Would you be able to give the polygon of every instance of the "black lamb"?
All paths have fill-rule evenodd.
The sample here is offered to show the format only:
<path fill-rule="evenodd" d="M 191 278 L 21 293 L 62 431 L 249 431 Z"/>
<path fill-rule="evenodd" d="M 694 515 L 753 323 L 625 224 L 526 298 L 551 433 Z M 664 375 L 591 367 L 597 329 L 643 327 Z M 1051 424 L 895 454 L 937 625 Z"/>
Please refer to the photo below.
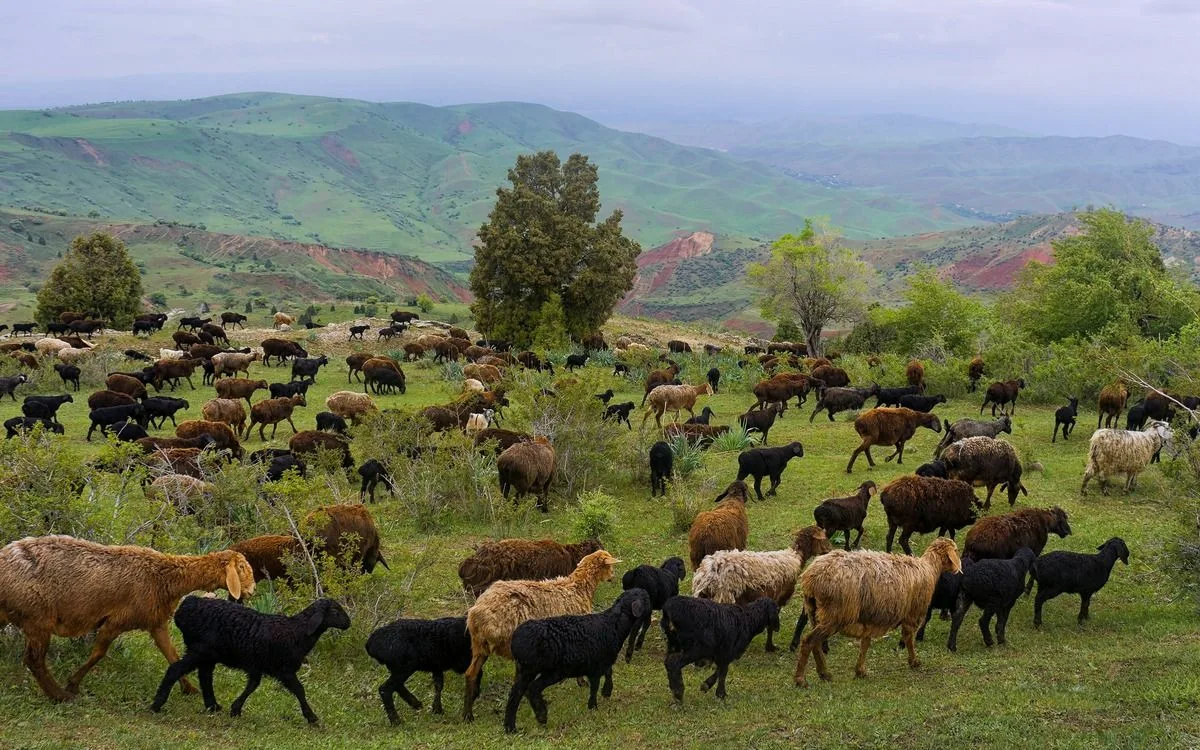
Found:
<path fill-rule="evenodd" d="M 614 392 L 611 388 L 600 394 L 595 394 L 594 397 L 603 403 L 606 407 L 614 396 Z"/>
<path fill-rule="evenodd" d="M 623 376 L 631 374 L 631 369 L 629 365 L 621 362 L 615 362 L 614 367 L 613 376 Z"/>
<path fill-rule="evenodd" d="M 706 377 L 707 381 L 715 394 L 719 393 L 719 386 L 721 374 L 717 367 L 713 367 L 707 372 Z"/>
<path fill-rule="evenodd" d="M 743 654 L 755 636 L 768 628 L 779 630 L 779 607 L 772 598 L 762 597 L 745 606 L 721 604 L 705 599 L 677 595 L 668 600 L 663 607 L 661 623 L 668 645 L 664 664 L 672 694 L 676 702 L 682 702 L 684 690 L 682 670 L 687 665 L 703 661 L 715 663 L 715 671 L 701 685 L 702 693 L 717 684 L 716 696 L 721 699 L 726 697 L 725 682 L 729 665 Z"/>
<path fill-rule="evenodd" d="M 189 409 L 190 405 L 186 400 L 178 398 L 159 396 L 155 396 L 146 399 L 143 403 L 150 424 L 160 429 L 169 417 L 173 426 L 177 426 L 175 415 L 178 411 Z M 154 423 L 157 418 L 157 424 Z"/>
<path fill-rule="evenodd" d="M 901 407 L 910 409 L 914 411 L 927 413 L 932 411 L 936 405 L 946 402 L 946 397 L 942 395 L 927 396 L 916 394 L 909 394 L 901 397 L 899 401 Z"/>
<path fill-rule="evenodd" d="M 773 448 L 753 448 L 739 454 L 738 461 L 739 469 L 736 481 L 742 481 L 748 476 L 754 475 L 755 492 L 758 500 L 764 500 L 761 490 L 762 477 L 770 477 L 771 485 L 767 494 L 773 496 L 781 481 L 781 476 L 789 461 L 794 457 L 803 457 L 804 451 L 801 442 L 793 442 L 787 445 Z"/>
<path fill-rule="evenodd" d="M 663 441 L 657 441 L 651 448 L 649 452 L 649 459 L 652 493 L 652 498 L 659 494 L 665 497 L 667 481 L 673 476 L 673 462 L 674 454 L 669 444 Z"/>
<path fill-rule="evenodd" d="M 6 433 L 6 440 L 14 437 L 19 433 L 29 431 L 40 425 L 44 430 L 58 434 L 65 434 L 63 425 L 45 418 L 37 417 L 18 416 L 8 419 L 3 423 Z"/>
<path fill-rule="evenodd" d="M 395 497 L 395 487 L 391 476 L 386 466 L 381 462 L 375 459 L 368 459 L 357 469 L 362 480 L 360 491 L 360 503 L 369 497 L 370 502 L 375 503 L 375 490 L 381 481 L 391 496 Z"/>
<path fill-rule="evenodd" d="M 315 421 L 317 431 L 323 431 L 332 432 L 345 435 L 349 429 L 345 419 L 336 414 L 326 411 L 316 413 Z"/>
<path fill-rule="evenodd" d="M 273 383 L 269 384 L 269 392 L 271 398 L 291 397 L 297 395 L 306 395 L 309 387 L 311 383 L 304 381 L 295 381 L 287 383 Z"/>
<path fill-rule="evenodd" d="M 1011 559 L 986 559 L 966 564 L 963 568 L 962 579 L 956 607 L 953 614 L 949 638 L 947 646 L 951 652 L 956 652 L 958 631 L 968 609 L 973 604 L 983 610 L 979 625 L 985 645 L 991 647 L 993 642 L 989 627 L 991 617 L 996 616 L 996 640 L 1001 646 L 1006 643 L 1006 626 L 1010 611 L 1020 597 L 1025 587 L 1025 577 L 1036 558 L 1036 554 L 1027 547 L 1021 547 Z"/>
<path fill-rule="evenodd" d="M 1060 426 L 1064 440 L 1067 440 L 1070 433 L 1076 427 L 1076 420 L 1078 413 L 1078 399 L 1075 397 L 1069 397 L 1069 405 L 1058 408 L 1055 413 L 1055 422 L 1054 431 L 1052 435 L 1052 443 L 1056 441 Z"/>
<path fill-rule="evenodd" d="M 709 425 L 712 417 L 715 416 L 715 412 L 709 406 L 705 406 L 699 415 L 695 415 L 686 420 L 684 424 L 700 424 Z"/>
<path fill-rule="evenodd" d="M 597 693 L 603 676 L 604 682 L 602 693 L 607 699 L 612 694 L 612 668 L 635 625 L 649 616 L 651 603 L 646 591 L 636 588 L 623 592 L 608 610 L 598 614 L 566 615 L 526 621 L 513 632 L 510 649 L 517 670 L 505 710 L 505 732 L 516 732 L 516 713 L 523 698 L 527 696 L 539 724 L 547 724 L 547 705 L 542 694 L 544 689 L 570 677 L 587 677 L 590 687 L 588 709 L 597 709 Z"/>
<path fill-rule="evenodd" d="M 26 396 L 22 405 L 22 413 L 28 417 L 42 418 L 57 422 L 57 411 L 64 403 L 73 403 L 73 397 L 69 394 L 51 396 Z"/>
<path fill-rule="evenodd" d="M 91 422 L 86 438 L 88 442 L 97 426 L 101 428 L 102 433 L 107 434 L 108 428 L 120 422 L 134 421 L 144 428 L 148 425 L 148 417 L 144 408 L 141 404 L 129 404 L 117 406 L 105 407 L 92 410 L 88 415 Z"/>
<path fill-rule="evenodd" d="M 135 423 L 127 422 L 122 422 L 115 425 L 110 428 L 110 433 L 116 436 L 119 441 L 126 442 L 133 442 L 142 438 L 149 437 L 147 431 L 141 426 Z"/>
<path fill-rule="evenodd" d="M 307 467 L 305 462 L 294 455 L 289 451 L 284 451 L 282 455 L 272 457 L 264 476 L 264 481 L 271 482 L 280 481 L 288 470 L 294 470 L 303 479 L 307 474 Z"/>
<path fill-rule="evenodd" d="M 948 468 L 945 461 L 941 459 L 935 459 L 920 465 L 914 472 L 915 476 L 930 477 L 945 479 L 949 479 Z"/>
<path fill-rule="evenodd" d="M 76 392 L 80 391 L 80 383 L 81 369 L 77 366 L 64 363 L 56 363 L 53 368 L 59 375 L 64 385 L 73 385 Z"/>
<path fill-rule="evenodd" d="M 613 405 L 608 405 L 603 416 L 603 420 L 615 419 L 619 423 L 624 422 L 631 431 L 631 424 L 629 419 L 629 415 L 635 407 L 635 403 L 631 401 Z"/>
<path fill-rule="evenodd" d="M 851 550 L 850 530 L 856 531 L 857 535 L 853 543 L 854 547 L 858 544 L 864 532 L 864 524 L 870 499 L 876 492 L 876 484 L 872 481 L 866 481 L 859 486 L 854 494 L 849 496 L 826 499 L 812 511 L 816 523 L 825 533 L 827 537 L 832 537 L 832 533 L 840 531 L 844 534 L 844 547 L 847 552 Z"/>
<path fill-rule="evenodd" d="M 661 567 L 642 565 L 626 572 L 622 578 L 623 589 L 627 591 L 638 588 L 648 593 L 652 610 L 661 610 L 667 600 L 678 595 L 678 584 L 685 576 L 686 572 L 683 560 L 679 557 L 671 557 L 664 561 Z M 640 628 L 635 630 L 631 635 L 625 661 L 631 661 L 634 648 L 641 648 L 651 623 L 649 613 L 643 620 Z"/>
<path fill-rule="evenodd" d="M 834 421 L 834 415 L 843 411 L 857 410 L 863 408 L 866 399 L 873 395 L 878 395 L 880 388 L 874 383 L 870 388 L 846 387 L 832 387 L 826 388 L 820 392 L 814 411 L 810 416 L 810 424 L 821 410 L 826 410 L 830 422 Z"/>
<path fill-rule="evenodd" d="M 1045 602 L 1064 593 L 1081 595 L 1081 605 L 1078 618 L 1080 626 L 1089 616 L 1090 598 L 1107 583 L 1116 560 L 1120 560 L 1128 566 L 1129 550 L 1121 537 L 1112 537 L 1099 547 L 1097 554 L 1087 554 L 1065 551 L 1054 551 L 1038 558 L 1032 566 L 1026 593 L 1031 592 L 1036 581 L 1038 587 L 1034 607 L 1034 627 L 1040 627 L 1042 623 L 1042 607 Z"/>
<path fill-rule="evenodd" d="M 765 446 L 768 439 L 769 432 L 777 417 L 781 417 L 784 407 L 783 403 L 775 402 L 761 409 L 748 411 L 738 417 L 738 422 L 748 433 L 753 430 L 758 431 L 762 437 L 761 443 Z"/>
<path fill-rule="evenodd" d="M 317 600 L 299 613 L 290 617 L 264 614 L 239 603 L 219 599 L 190 596 L 183 600 L 174 616 L 174 622 L 182 634 L 186 650 L 182 657 L 168 668 L 151 706 L 152 711 L 160 712 L 177 680 L 198 669 L 205 707 L 211 712 L 221 711 L 213 690 L 212 678 L 214 667 L 219 664 L 247 673 L 247 686 L 231 705 L 230 716 L 238 717 L 246 701 L 259 685 L 264 675 L 273 677 L 297 698 L 303 715 L 310 724 L 317 724 L 318 718 L 309 705 L 297 673 L 322 634 L 329 628 L 348 629 L 351 620 L 340 604 L 330 599 Z"/>
<path fill-rule="evenodd" d="M 328 364 L 328 358 L 324 355 L 314 358 L 297 358 L 292 360 L 291 381 L 302 381 L 306 380 L 311 383 L 315 383 L 315 378 L 321 366 Z"/>
<path fill-rule="evenodd" d="M 931 619 L 934 609 L 941 610 L 943 619 L 956 608 L 962 580 L 962 573 L 942 572 L 939 577 L 930 602 L 924 622 L 915 636 L 917 641 L 923 641 L 926 627 Z M 896 645 L 900 648 L 903 644 L 902 641 Z"/>
<path fill-rule="evenodd" d="M 432 620 L 400 619 L 374 630 L 366 641 L 367 654 L 388 669 L 389 677 L 380 685 L 378 692 L 389 720 L 393 724 L 399 724 L 401 720 L 395 708 L 394 697 L 397 693 L 413 710 L 421 710 L 422 704 L 407 688 L 405 683 L 415 672 L 427 672 L 431 674 L 434 688 L 433 713 L 443 714 L 443 706 L 441 700 L 444 684 L 444 672 L 451 671 L 463 675 L 472 660 L 471 643 L 467 630 L 465 617 L 449 617 Z"/>
<path fill-rule="evenodd" d="M 589 355 L 585 353 L 583 354 L 572 354 L 567 356 L 566 361 L 566 369 L 573 372 L 576 368 L 585 366 Z"/>
<path fill-rule="evenodd" d="M 908 395 L 914 395 L 919 393 L 919 387 L 915 386 L 904 386 L 906 387 L 886 388 L 880 388 L 877 397 L 876 408 L 883 406 L 889 406 L 896 407 L 900 406 L 900 399 Z"/>

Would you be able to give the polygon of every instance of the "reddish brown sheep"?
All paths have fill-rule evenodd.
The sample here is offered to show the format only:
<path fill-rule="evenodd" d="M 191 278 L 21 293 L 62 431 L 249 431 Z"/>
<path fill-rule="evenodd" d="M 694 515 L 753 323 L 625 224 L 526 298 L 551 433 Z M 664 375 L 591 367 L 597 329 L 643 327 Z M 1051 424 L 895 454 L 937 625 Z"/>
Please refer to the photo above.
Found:
<path fill-rule="evenodd" d="M 252 394 L 259 389 L 268 390 L 269 386 L 266 380 L 252 380 L 244 378 L 229 378 L 216 381 L 214 387 L 219 397 L 227 399 L 244 399 L 249 406 Z"/>
<path fill-rule="evenodd" d="M 976 392 L 978 381 L 982 378 L 985 368 L 984 360 L 977 356 L 970 361 L 968 368 L 969 392 Z"/>
<path fill-rule="evenodd" d="M 241 459 L 242 450 L 237 436 L 229 425 L 223 422 L 218 422 L 203 420 L 190 420 L 180 423 L 176 428 L 176 436 L 180 438 L 194 438 L 204 435 L 210 436 L 213 440 L 213 448 L 230 450 L 233 457 Z"/>
<path fill-rule="evenodd" d="M 833 367 L 829 365 L 821 365 L 816 367 L 811 371 L 812 377 L 822 382 L 827 387 L 844 387 L 850 385 L 850 380 L 847 373 L 844 369 Z"/>
<path fill-rule="evenodd" d="M 278 424 L 285 421 L 292 427 L 294 434 L 299 433 L 292 420 L 292 415 L 295 408 L 301 406 L 306 406 L 305 396 L 301 393 L 292 396 L 264 400 L 252 405 L 249 424 L 244 431 L 247 439 L 256 423 L 259 427 L 260 439 L 265 441 L 264 429 L 269 423 L 272 427 L 272 439 L 274 439 Z"/>
<path fill-rule="evenodd" d="M 366 352 L 356 352 L 346 356 L 346 362 L 348 366 L 347 382 L 350 383 L 352 375 L 361 382 L 361 378 L 360 374 L 364 364 L 375 357 L 374 353 Z"/>
<path fill-rule="evenodd" d="M 341 456 L 341 464 L 343 468 L 349 469 L 355 467 L 349 444 L 346 440 L 336 435 L 316 430 L 306 430 L 295 434 L 289 441 L 288 447 L 291 452 L 298 457 L 308 454 L 314 454 L 321 450 L 333 451 Z"/>
<path fill-rule="evenodd" d="M 374 521 L 366 507 L 360 504 L 322 506 L 307 515 L 301 525 L 302 529 L 308 531 L 320 544 L 322 551 L 339 561 L 347 561 L 352 565 L 358 565 L 363 573 L 372 573 L 378 563 L 390 569 L 382 554 L 379 533 Z"/>
<path fill-rule="evenodd" d="M 865 453 L 870 466 L 876 465 L 869 450 L 873 445 L 896 446 L 896 451 L 885 460 L 897 459 L 897 463 L 902 463 L 904 445 L 915 433 L 918 427 L 924 426 L 939 434 L 941 429 L 939 418 L 932 414 L 919 412 L 904 408 L 894 408 L 880 407 L 868 410 L 856 418 L 854 425 L 857 433 L 862 438 L 862 442 L 851 455 L 846 471 L 850 474 L 858 454 Z"/>
<path fill-rule="evenodd" d="M 289 535 L 265 535 L 241 541 L 232 545 L 228 548 L 243 555 L 250 564 L 256 583 L 265 579 L 279 580 L 287 578 L 286 560 L 300 549 L 297 539 Z"/>
<path fill-rule="evenodd" d="M 92 393 L 88 398 L 87 403 L 89 410 L 114 406 L 129 405 L 137 403 L 134 397 L 123 393 L 110 390 L 103 390 Z"/>
<path fill-rule="evenodd" d="M 884 487 L 880 494 L 880 501 L 888 521 L 887 552 L 891 551 L 897 529 L 901 532 L 899 543 L 906 553 L 912 555 L 909 539 L 913 533 L 930 533 L 937 530 L 939 536 L 948 534 L 953 540 L 956 530 L 976 522 L 979 503 L 970 484 L 962 481 L 910 475 L 900 477 Z"/>
<path fill-rule="evenodd" d="M 660 386 L 672 383 L 679 373 L 680 369 L 675 363 L 671 363 L 666 369 L 652 371 L 646 376 L 644 396 L 641 405 L 645 405 L 647 398 L 654 389 Z"/>
<path fill-rule="evenodd" d="M 537 496 L 537 506 L 543 513 L 548 512 L 548 494 L 556 468 L 556 453 L 545 436 L 537 436 L 532 443 L 519 443 L 511 446 L 502 452 L 497 460 L 500 488 L 504 497 L 508 498 L 510 490 L 515 490 L 518 500 L 531 491 Z"/>
<path fill-rule="evenodd" d="M 992 406 L 991 414 L 995 418 L 997 406 L 1001 407 L 1002 414 L 1015 414 L 1015 406 L 1020 390 L 1024 388 L 1026 384 L 1022 377 L 1015 380 L 1000 382 L 995 382 L 988 386 L 983 404 L 981 405 L 980 414 L 982 414 L 986 406 L 991 402 Z M 1011 404 L 1011 410 L 1006 409 L 1006 404 Z"/>
<path fill-rule="evenodd" d="M 107 390 L 126 394 L 137 400 L 145 400 L 148 395 L 144 383 L 136 378 L 131 376 L 118 373 L 110 374 L 106 379 L 105 384 Z"/>
<path fill-rule="evenodd" d="M 744 482 L 734 481 L 715 500 L 718 504 L 716 508 L 698 513 L 692 523 L 688 536 L 689 554 L 693 570 L 697 568 L 706 556 L 721 550 L 741 550 L 746 548 L 749 528 L 745 507 L 748 497 L 748 489 Z"/>
<path fill-rule="evenodd" d="M 669 441 L 681 436 L 688 442 L 703 448 L 709 446 L 715 438 L 730 431 L 730 427 L 726 425 L 714 425 L 679 423 L 674 423 L 666 426 L 663 430 L 664 438 Z"/>
<path fill-rule="evenodd" d="M 1126 405 L 1129 395 L 1129 390 L 1123 382 L 1118 381 L 1103 388 L 1100 393 L 1098 403 L 1098 418 L 1097 429 L 1101 428 L 1102 421 L 1104 427 L 1119 427 L 1119 418 Z"/>
<path fill-rule="evenodd" d="M 568 575 L 574 570 L 583 557 L 602 548 L 599 542 L 591 540 L 565 545 L 549 539 L 538 540 L 507 539 L 482 543 L 474 553 L 460 564 L 458 571 L 464 589 L 476 598 L 493 583 L 499 580 L 543 580 Z"/>
<path fill-rule="evenodd" d="M 906 368 L 906 380 L 909 386 L 917 388 L 917 393 L 923 393 L 925 389 L 925 370 L 923 364 L 918 360 L 915 359 L 908 362 Z"/>
<path fill-rule="evenodd" d="M 986 559 L 1010 559 L 1021 547 L 1027 547 L 1039 556 L 1045 546 L 1049 533 L 1054 533 L 1063 539 L 1071 533 L 1066 512 L 1056 506 L 1050 509 L 1029 508 L 1002 515 L 983 517 L 968 533 L 965 541 L 963 559 L 979 560 Z"/>
<path fill-rule="evenodd" d="M 218 398 L 206 402 L 202 408 L 202 414 L 205 420 L 213 422 L 222 422 L 229 425 L 238 434 L 244 431 L 247 417 L 246 411 L 239 400 Z"/>

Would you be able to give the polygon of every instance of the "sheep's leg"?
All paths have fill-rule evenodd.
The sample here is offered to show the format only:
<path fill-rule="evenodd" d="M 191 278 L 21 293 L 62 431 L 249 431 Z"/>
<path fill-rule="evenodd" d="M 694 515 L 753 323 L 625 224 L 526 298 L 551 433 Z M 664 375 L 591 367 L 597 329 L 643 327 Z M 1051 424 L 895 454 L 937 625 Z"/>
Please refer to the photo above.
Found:
<path fill-rule="evenodd" d="M 298 431 L 292 420 L 290 416 L 287 419 L 288 424 L 292 427 L 294 435 L 298 433 Z M 273 432 L 273 436 L 274 438 L 274 434 Z"/>
<path fill-rule="evenodd" d="M 996 616 L 996 624 L 995 628 L 997 644 L 1001 645 L 1006 645 L 1006 626 L 1011 608 L 1007 608 L 998 612 Z"/>
<path fill-rule="evenodd" d="M 916 654 L 914 639 L 914 631 L 909 625 L 902 625 L 902 636 L 908 652 L 908 663 L 911 669 L 915 669 L 920 667 L 920 661 Z"/>
<path fill-rule="evenodd" d="M 648 616 L 642 624 L 640 631 L 637 635 L 637 638 L 635 648 L 640 649 L 643 647 L 645 637 L 650 627 L 651 623 L 650 619 Z M 630 661 L 627 657 L 627 662 Z"/>
<path fill-rule="evenodd" d="M 465 689 L 463 715 L 464 721 L 473 721 L 473 703 L 478 696 L 482 673 L 488 657 L 486 653 L 474 655 L 472 661 L 465 674 Z"/>
<path fill-rule="evenodd" d="M 210 662 L 200 663 L 197 669 L 201 692 L 206 708 L 211 712 L 219 712 L 222 708 L 217 702 L 213 685 L 213 677 L 215 664 Z M 184 659 L 181 660 L 175 664 L 183 663 Z"/>
<path fill-rule="evenodd" d="M 928 607 L 926 615 L 922 624 L 915 634 L 915 640 L 923 642 L 926 627 L 931 619 L 934 608 L 932 604 Z"/>
<path fill-rule="evenodd" d="M 889 554 L 891 552 L 896 531 L 897 531 L 897 525 L 889 521 L 889 525 L 886 543 L 886 550 Z"/>
<path fill-rule="evenodd" d="M 846 469 L 846 473 L 852 473 L 853 466 L 859 454 L 863 452 L 865 449 L 863 445 L 861 445 L 853 451 Z"/>
<path fill-rule="evenodd" d="M 956 652 L 957 648 L 957 640 L 958 632 L 970 604 L 962 593 L 960 593 L 952 616 L 950 632 L 947 644 L 947 648 L 952 652 Z"/>
<path fill-rule="evenodd" d="M 1081 593 L 1081 606 L 1078 618 L 1078 622 L 1081 626 L 1090 617 L 1089 610 L 1091 594 L 1089 593 Z"/>
<path fill-rule="evenodd" d="M 814 659 L 819 678 L 825 681 L 832 681 L 832 676 L 828 670 L 825 655 L 827 652 L 827 639 L 832 633 L 826 629 L 818 627 L 814 622 L 814 628 L 809 634 L 813 639 L 809 649 L 814 655 Z"/>
<path fill-rule="evenodd" d="M 388 679 L 381 683 L 378 689 L 378 694 L 389 721 L 392 725 L 400 725 L 401 719 L 396 710 L 394 699 L 394 695 L 397 690 L 397 686 L 403 687 L 403 681 L 397 681 L 397 674 L 391 673 Z"/>
<path fill-rule="evenodd" d="M 902 548 L 908 556 L 914 556 L 910 546 L 909 541 L 913 531 L 911 530 L 906 530 L 901 535 L 899 541 Z"/>
<path fill-rule="evenodd" d="M 85 675 L 102 659 L 119 633 L 115 627 L 106 626 L 101 627 L 97 633 L 95 642 L 89 657 L 67 681 L 65 688 L 69 693 L 78 694 L 80 684 Z M 168 657 L 170 664 L 178 660 L 178 655 L 173 653 L 174 658 Z M 196 691 L 193 687 L 191 692 Z"/>
<path fill-rule="evenodd" d="M 245 703 L 248 698 L 258 687 L 261 681 L 262 673 L 257 671 L 247 672 L 247 682 L 243 691 L 234 701 L 231 705 L 230 714 L 231 718 L 240 716 Z"/>
<path fill-rule="evenodd" d="M 179 655 L 174 646 L 170 638 L 167 626 L 163 626 L 154 630 L 150 633 L 156 645 L 169 663 L 174 663 L 180 660 Z M 181 688 L 185 694 L 193 694 L 197 691 L 186 678 L 180 678 Z"/>
<path fill-rule="evenodd" d="M 770 476 L 771 486 L 767 493 L 768 496 L 777 496 L 777 488 L 781 482 L 781 474 L 773 474 Z"/>
<path fill-rule="evenodd" d="M 986 647 L 993 647 L 993 639 L 989 629 L 989 625 L 994 613 L 993 609 L 984 609 L 978 624 L 980 630 Z"/>
<path fill-rule="evenodd" d="M 765 652 L 772 653 L 778 650 L 773 641 L 773 637 L 775 629 L 768 624 L 767 631 L 767 641 L 765 649 Z"/>
<path fill-rule="evenodd" d="M 792 640 L 789 646 L 790 651 L 795 652 L 801 641 L 803 631 L 807 624 L 808 618 L 806 611 L 801 611 L 797 621 Z"/>
<path fill-rule="evenodd" d="M 664 667 L 667 673 L 669 686 L 674 700 L 679 703 L 683 702 L 684 688 L 682 670 L 690 661 L 685 653 L 679 652 L 668 653 L 664 661 Z"/>
<path fill-rule="evenodd" d="M 856 537 L 852 544 L 849 543 L 849 529 L 844 532 L 848 544 L 845 550 L 849 551 L 851 547 L 858 547 L 865 529 L 860 525 L 856 530 Z"/>
<path fill-rule="evenodd" d="M 856 665 L 855 674 L 856 678 L 862 678 L 867 676 L 866 664 L 867 656 L 872 640 L 868 637 L 862 637 L 859 642 L 860 648 L 859 658 Z"/>
<path fill-rule="evenodd" d="M 589 710 L 594 710 L 598 708 L 597 696 L 599 688 L 601 684 L 601 675 L 597 674 L 591 674 L 587 676 L 589 688 L 589 698 L 587 706 Z M 611 684 L 609 684 L 608 692 L 611 696 Z"/>
<path fill-rule="evenodd" d="M 302 713 L 309 724 L 314 725 L 318 723 L 318 718 L 307 702 L 304 687 L 295 674 L 291 674 L 281 679 L 282 684 L 298 699 Z"/>
<path fill-rule="evenodd" d="M 505 710 L 504 727 L 506 733 L 514 733 L 516 729 L 516 714 L 532 679 L 528 673 L 521 670 L 519 666 L 510 691 Z M 533 702 L 531 697 L 531 706 Z"/>
<path fill-rule="evenodd" d="M 544 689 L 558 682 L 563 678 L 555 675 L 543 673 L 532 681 L 527 691 L 530 703 L 535 715 L 535 719 L 542 725 L 548 724 L 548 707 L 543 695 Z"/>
<path fill-rule="evenodd" d="M 991 501 L 995 488 L 995 484 L 988 484 L 988 490 L 987 495 L 985 499 L 984 508 L 985 510 L 990 508 Z"/>
<path fill-rule="evenodd" d="M 725 684 L 729 666 L 729 663 L 722 663 L 717 666 L 718 674 L 717 688 L 715 694 L 718 699 L 724 700 L 727 694 Z"/>
<path fill-rule="evenodd" d="M 764 497 L 761 491 L 761 483 L 763 476 L 761 475 L 755 475 L 754 485 L 756 496 L 759 501 L 763 501 Z"/>
<path fill-rule="evenodd" d="M 49 632 L 43 632 L 30 629 L 25 631 L 26 645 L 24 656 L 25 664 L 48 697 L 55 701 L 60 702 L 72 700 L 75 696 L 61 688 L 50 673 L 45 663 L 47 651 L 51 636 Z"/>

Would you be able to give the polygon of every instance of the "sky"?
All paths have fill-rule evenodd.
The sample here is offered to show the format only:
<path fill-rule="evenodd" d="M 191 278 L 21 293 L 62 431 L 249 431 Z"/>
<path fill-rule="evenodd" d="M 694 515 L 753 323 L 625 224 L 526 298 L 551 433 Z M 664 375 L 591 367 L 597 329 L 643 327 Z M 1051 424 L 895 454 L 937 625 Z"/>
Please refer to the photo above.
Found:
<path fill-rule="evenodd" d="M 533 101 L 590 115 L 606 123 L 744 121 L 899 111 L 962 122 L 991 122 L 1035 133 L 1071 135 L 1124 134 L 1200 143 L 1200 0 L 584 0 L 60 0 L 0 3 L 0 107 L 40 107 L 121 99 L 189 98 L 251 89 L 441 104 L 509 100 Z"/>

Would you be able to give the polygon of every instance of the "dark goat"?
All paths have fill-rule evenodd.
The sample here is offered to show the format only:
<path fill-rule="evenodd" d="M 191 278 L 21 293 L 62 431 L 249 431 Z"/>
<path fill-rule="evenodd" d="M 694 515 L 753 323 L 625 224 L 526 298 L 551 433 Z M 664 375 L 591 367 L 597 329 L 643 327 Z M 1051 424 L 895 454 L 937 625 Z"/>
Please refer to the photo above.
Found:
<path fill-rule="evenodd" d="M 595 394 L 594 397 L 603 403 L 606 407 L 614 396 L 614 392 L 611 388 L 600 394 Z"/>
<path fill-rule="evenodd" d="M 900 397 L 900 407 L 908 408 L 914 411 L 923 412 L 930 412 L 936 405 L 947 402 L 944 395 L 927 396 L 913 394 Z"/>
<path fill-rule="evenodd" d="M 634 402 L 625 402 L 620 404 L 610 405 L 606 407 L 603 417 L 604 420 L 615 419 L 618 423 L 622 422 L 626 423 L 628 428 L 632 429 L 629 419 L 629 415 L 635 407 Z"/>
<path fill-rule="evenodd" d="M 64 403 L 73 403 L 73 397 L 68 394 L 53 396 L 26 396 L 22 405 L 22 412 L 24 416 L 48 419 L 58 423 L 57 411 Z"/>
<path fill-rule="evenodd" d="M 375 503 L 375 489 L 381 481 L 391 495 L 395 497 L 395 489 L 392 477 L 383 463 L 375 459 L 368 459 L 357 469 L 362 480 L 360 491 L 360 503 L 369 497 L 370 502 Z"/>
<path fill-rule="evenodd" d="M 690 417 L 685 422 L 685 424 L 700 424 L 709 425 L 712 417 L 715 416 L 715 412 L 709 406 L 705 406 L 702 410 L 700 414 Z"/>
<path fill-rule="evenodd" d="M 764 476 L 770 477 L 771 486 L 767 494 L 774 496 L 780 483 L 782 474 L 790 460 L 795 457 L 803 457 L 804 451 L 800 442 L 793 442 L 784 446 L 772 448 L 753 448 L 739 454 L 738 459 L 739 470 L 736 481 L 740 482 L 748 476 L 754 475 L 754 488 L 758 500 L 764 500 L 761 490 L 761 481 Z"/>
<path fill-rule="evenodd" d="M 746 606 L 719 604 L 707 599 L 677 596 L 668 600 L 663 607 L 661 623 L 668 645 L 664 664 L 672 694 L 676 702 L 682 702 L 684 692 L 682 668 L 690 663 L 709 662 L 715 664 L 715 672 L 702 683 L 701 689 L 704 693 L 716 683 L 716 696 L 721 699 L 726 697 L 725 682 L 729 665 L 743 654 L 755 636 L 768 628 L 779 630 L 779 607 L 772 598 L 760 598 Z"/>
<path fill-rule="evenodd" d="M 1039 586 L 1034 605 L 1034 627 L 1040 627 L 1042 623 L 1042 607 L 1045 602 L 1064 593 L 1081 595 L 1081 605 L 1078 618 L 1080 626 L 1089 616 L 1090 598 L 1106 584 L 1117 559 L 1128 565 L 1129 551 L 1123 539 L 1113 536 L 1098 548 L 1098 554 L 1087 554 L 1065 551 L 1054 551 L 1038 558 L 1032 566 L 1026 593 L 1031 592 L 1035 583 Z"/>

